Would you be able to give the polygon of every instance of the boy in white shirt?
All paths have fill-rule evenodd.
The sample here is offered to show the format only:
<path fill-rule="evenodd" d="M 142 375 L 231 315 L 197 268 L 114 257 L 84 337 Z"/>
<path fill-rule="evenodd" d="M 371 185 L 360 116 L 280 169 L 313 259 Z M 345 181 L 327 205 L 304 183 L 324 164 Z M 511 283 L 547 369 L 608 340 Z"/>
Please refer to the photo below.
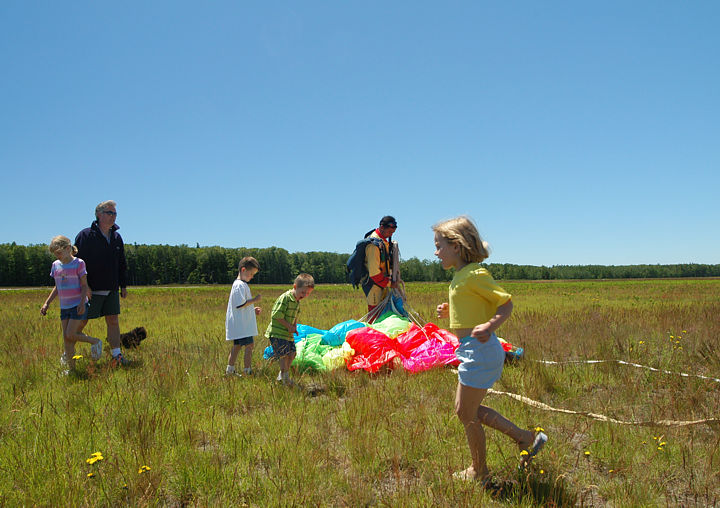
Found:
<path fill-rule="evenodd" d="M 254 341 L 253 337 L 258 334 L 256 316 L 260 314 L 262 308 L 252 305 L 261 299 L 261 294 L 252 297 L 248 283 L 259 270 L 259 263 L 254 257 L 245 257 L 239 261 L 239 273 L 237 278 L 233 283 L 228 302 L 226 317 L 226 341 L 234 341 L 230 352 L 226 369 L 226 375 L 241 375 L 235 371 L 235 362 L 241 348 L 245 346 L 243 373 L 252 374 L 251 364 Z"/>

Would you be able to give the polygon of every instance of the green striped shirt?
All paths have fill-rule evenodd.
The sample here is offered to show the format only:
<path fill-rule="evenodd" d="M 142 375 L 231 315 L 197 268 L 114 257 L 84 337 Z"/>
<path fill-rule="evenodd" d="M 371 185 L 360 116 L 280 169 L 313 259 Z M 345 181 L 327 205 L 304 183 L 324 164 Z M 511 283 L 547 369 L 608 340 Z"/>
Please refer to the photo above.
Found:
<path fill-rule="evenodd" d="M 278 297 L 273 306 L 270 323 L 266 331 L 266 337 L 270 337 L 288 340 L 292 340 L 292 337 L 285 326 L 279 323 L 276 319 L 283 319 L 293 325 L 299 313 L 299 308 L 300 302 L 295 299 L 294 294 L 294 289 L 290 289 Z"/>

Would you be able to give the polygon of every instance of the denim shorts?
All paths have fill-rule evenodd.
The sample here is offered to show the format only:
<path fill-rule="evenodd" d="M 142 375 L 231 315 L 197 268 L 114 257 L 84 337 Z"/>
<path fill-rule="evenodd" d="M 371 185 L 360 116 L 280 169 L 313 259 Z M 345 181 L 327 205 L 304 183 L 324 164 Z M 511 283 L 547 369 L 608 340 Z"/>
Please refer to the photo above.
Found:
<path fill-rule="evenodd" d="M 86 303 L 84 309 L 85 307 L 84 314 L 77 314 L 77 306 L 72 307 L 64 309 L 60 308 L 60 319 L 63 320 L 71 319 L 74 320 L 86 320 L 87 318 L 89 305 L 90 304 Z"/>
<path fill-rule="evenodd" d="M 483 343 L 470 336 L 462 338 L 456 352 L 456 356 L 461 362 L 458 368 L 459 381 L 462 385 L 482 389 L 489 389 L 501 376 L 505 358 L 505 353 L 496 335 L 492 334 L 488 341 Z"/>
<path fill-rule="evenodd" d="M 271 337 L 269 339 L 273 348 L 273 356 L 276 358 L 280 358 L 291 354 L 296 352 L 296 349 L 294 341 Z"/>
<path fill-rule="evenodd" d="M 233 344 L 236 346 L 245 346 L 250 345 L 254 343 L 254 340 L 252 336 L 248 337 L 235 339 L 233 339 Z"/>

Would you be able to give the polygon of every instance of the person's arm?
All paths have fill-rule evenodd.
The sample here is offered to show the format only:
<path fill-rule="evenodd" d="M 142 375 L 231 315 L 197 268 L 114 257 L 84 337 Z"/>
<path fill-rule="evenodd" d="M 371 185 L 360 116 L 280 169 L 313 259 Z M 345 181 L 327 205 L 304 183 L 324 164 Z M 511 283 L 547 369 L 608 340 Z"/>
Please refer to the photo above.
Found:
<path fill-rule="evenodd" d="M 513 305 L 511 300 L 508 300 L 507 302 L 497 308 L 495 315 L 491 319 L 484 323 L 478 325 L 474 327 L 470 335 L 483 343 L 488 341 L 490 337 L 500 326 L 503 323 L 510 317 L 513 309 Z"/>
<path fill-rule="evenodd" d="M 271 319 L 283 326 L 287 329 L 291 336 L 296 332 L 295 326 L 284 318 L 287 316 L 287 303 L 285 299 L 281 296 L 275 303 L 272 310 Z"/>
<path fill-rule="evenodd" d="M 127 297 L 127 263 L 124 248 L 124 242 L 119 234 L 115 233 L 119 242 L 120 246 L 119 261 L 119 270 L 118 277 L 120 289 L 120 295 L 123 299 Z"/>
<path fill-rule="evenodd" d="M 290 323 L 284 319 L 282 318 L 275 318 L 276 321 L 282 325 L 287 329 L 291 336 L 296 333 L 296 327 L 295 325 Z"/>
<path fill-rule="evenodd" d="M 81 302 L 82 303 L 78 304 L 77 311 L 79 315 L 84 314 L 85 310 L 85 304 L 86 300 L 91 300 L 91 292 L 87 283 L 87 276 L 88 275 L 84 274 L 79 278 L 81 287 Z"/>
<path fill-rule="evenodd" d="M 437 317 L 440 319 L 445 319 L 449 317 L 449 306 L 448 302 L 443 302 L 436 307 Z"/>
<path fill-rule="evenodd" d="M 50 304 L 55 298 L 57 295 L 57 287 L 53 287 L 53 288 L 43 305 L 41 307 L 40 312 L 42 316 L 46 315 L 48 309 Z"/>
<path fill-rule="evenodd" d="M 254 297 L 247 300 L 242 304 L 236 306 L 237 309 L 242 308 L 249 304 L 251 304 L 261 299 L 261 295 L 259 294 Z"/>

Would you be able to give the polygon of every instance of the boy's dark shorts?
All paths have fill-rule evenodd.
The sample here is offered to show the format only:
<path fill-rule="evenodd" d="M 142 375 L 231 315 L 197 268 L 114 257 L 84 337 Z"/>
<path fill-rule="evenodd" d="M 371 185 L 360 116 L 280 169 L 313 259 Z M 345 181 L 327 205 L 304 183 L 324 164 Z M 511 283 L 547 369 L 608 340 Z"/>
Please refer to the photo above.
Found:
<path fill-rule="evenodd" d="M 106 295 L 91 294 L 92 296 L 88 312 L 88 319 L 95 319 L 104 316 L 120 314 L 120 301 L 119 290 L 115 290 Z"/>
<path fill-rule="evenodd" d="M 60 319 L 63 320 L 69 319 L 74 320 L 84 320 L 88 319 L 87 314 L 88 316 L 88 309 L 89 305 L 87 302 L 84 307 L 84 314 L 77 314 L 77 305 L 70 308 L 64 309 L 61 308 L 60 313 Z"/>
<path fill-rule="evenodd" d="M 235 339 L 233 339 L 233 344 L 236 346 L 245 346 L 254 344 L 254 340 L 252 336 L 248 337 Z"/>
<path fill-rule="evenodd" d="M 296 349 L 294 341 L 270 337 L 269 339 L 271 344 L 273 348 L 274 357 L 278 358 L 289 355 L 296 352 Z"/>

